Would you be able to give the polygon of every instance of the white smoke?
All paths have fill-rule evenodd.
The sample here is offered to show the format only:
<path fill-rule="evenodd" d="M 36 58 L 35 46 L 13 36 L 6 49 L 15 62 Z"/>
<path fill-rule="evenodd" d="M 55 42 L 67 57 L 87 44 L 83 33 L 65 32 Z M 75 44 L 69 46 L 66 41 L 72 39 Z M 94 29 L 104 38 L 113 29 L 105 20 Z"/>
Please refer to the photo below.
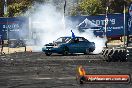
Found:
<path fill-rule="evenodd" d="M 96 51 L 95 49 L 94 53 L 100 53 L 102 50 L 105 44 L 106 39 L 99 38 L 95 37 L 92 31 L 88 31 L 88 30 L 84 33 L 80 33 L 77 29 L 73 29 L 72 26 L 73 23 L 74 25 L 74 22 L 68 20 L 67 22 L 69 22 L 72 24 L 68 27 L 65 27 L 65 22 L 66 22 L 64 18 L 63 12 L 58 11 L 55 6 L 54 6 L 50 4 L 46 4 L 42 5 L 39 5 L 39 8 L 38 5 L 34 7 L 37 10 L 32 14 L 31 15 L 31 30 L 33 35 L 33 39 L 32 42 L 36 41 L 36 43 L 39 47 L 40 48 L 36 47 L 32 47 L 35 48 L 32 50 L 36 50 L 36 48 L 41 50 L 41 49 L 46 43 L 50 43 L 57 39 L 58 38 L 62 36 L 71 36 L 71 30 L 70 32 L 71 28 L 76 36 L 81 36 L 87 38 L 89 41 L 94 42 L 95 42 L 96 47 Z"/>
<path fill-rule="evenodd" d="M 34 29 L 38 36 L 35 36 L 41 40 L 41 43 L 38 44 L 43 44 L 51 42 L 60 36 L 62 36 L 67 33 L 64 32 L 67 32 L 63 29 L 65 29 L 64 22 L 62 18 L 63 18 L 63 14 L 60 13 L 60 11 L 59 13 L 55 7 L 49 4 L 45 4 L 47 5 L 40 5 L 34 14 L 33 13 L 31 17 L 32 25 L 32 29 Z"/>

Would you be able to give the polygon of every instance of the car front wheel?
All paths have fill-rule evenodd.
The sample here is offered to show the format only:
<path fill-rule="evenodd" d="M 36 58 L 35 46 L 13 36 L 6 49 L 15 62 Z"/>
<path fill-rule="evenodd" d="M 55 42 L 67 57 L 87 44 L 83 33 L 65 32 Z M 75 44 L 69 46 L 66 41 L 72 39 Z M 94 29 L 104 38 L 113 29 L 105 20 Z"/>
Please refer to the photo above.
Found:
<path fill-rule="evenodd" d="M 86 49 L 84 54 L 89 54 L 90 53 L 90 49 L 88 48 Z"/>
<path fill-rule="evenodd" d="M 49 52 L 44 53 L 47 55 L 45 56 L 49 56 L 53 53 Z"/>

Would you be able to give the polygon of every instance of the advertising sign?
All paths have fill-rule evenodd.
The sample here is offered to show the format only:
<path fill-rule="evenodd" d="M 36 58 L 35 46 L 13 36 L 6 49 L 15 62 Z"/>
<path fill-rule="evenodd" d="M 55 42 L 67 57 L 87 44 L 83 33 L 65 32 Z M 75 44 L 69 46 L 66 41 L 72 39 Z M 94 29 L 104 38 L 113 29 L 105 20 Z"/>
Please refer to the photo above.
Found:
<path fill-rule="evenodd" d="M 130 36 L 132 33 L 132 3 L 129 8 L 128 21 L 128 32 Z"/>
<path fill-rule="evenodd" d="M 24 17 L 15 17 L 11 18 L 0 18 L 0 37 L 1 35 L 3 39 L 9 39 L 7 38 L 12 39 L 20 39 L 25 36 L 26 37 L 28 33 L 28 18 Z"/>
<path fill-rule="evenodd" d="M 105 29 L 105 22 L 106 16 L 104 15 L 98 15 L 96 16 L 71 16 L 70 19 L 74 22 L 76 22 L 76 26 L 75 24 L 74 26 L 78 27 L 79 30 L 93 30 L 96 36 L 100 36 L 104 34 L 103 33 Z M 120 36 L 124 35 L 124 15 L 122 14 L 108 14 L 107 18 L 108 22 L 106 29 L 106 35 L 109 36 L 113 36 L 111 37 L 116 36 Z"/>

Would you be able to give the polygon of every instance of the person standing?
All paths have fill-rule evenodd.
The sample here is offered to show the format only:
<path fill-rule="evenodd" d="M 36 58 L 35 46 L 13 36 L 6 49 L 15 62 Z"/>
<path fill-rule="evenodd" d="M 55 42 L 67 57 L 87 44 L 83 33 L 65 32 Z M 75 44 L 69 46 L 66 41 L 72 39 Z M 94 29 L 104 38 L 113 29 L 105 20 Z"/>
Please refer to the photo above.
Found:
<path fill-rule="evenodd" d="M 3 54 L 3 49 L 4 41 L 1 35 L 0 37 L 0 42 L 1 54 Z"/>

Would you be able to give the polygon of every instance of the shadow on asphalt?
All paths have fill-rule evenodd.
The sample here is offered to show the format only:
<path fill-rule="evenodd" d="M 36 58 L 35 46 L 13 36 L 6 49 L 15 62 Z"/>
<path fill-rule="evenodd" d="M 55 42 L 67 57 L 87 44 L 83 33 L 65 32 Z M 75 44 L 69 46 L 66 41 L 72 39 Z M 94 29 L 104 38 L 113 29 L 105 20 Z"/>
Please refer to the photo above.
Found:
<path fill-rule="evenodd" d="M 50 56 L 78 56 L 82 55 L 80 56 L 92 55 L 100 55 L 98 54 L 71 54 L 67 55 L 57 54 L 53 54 Z"/>

